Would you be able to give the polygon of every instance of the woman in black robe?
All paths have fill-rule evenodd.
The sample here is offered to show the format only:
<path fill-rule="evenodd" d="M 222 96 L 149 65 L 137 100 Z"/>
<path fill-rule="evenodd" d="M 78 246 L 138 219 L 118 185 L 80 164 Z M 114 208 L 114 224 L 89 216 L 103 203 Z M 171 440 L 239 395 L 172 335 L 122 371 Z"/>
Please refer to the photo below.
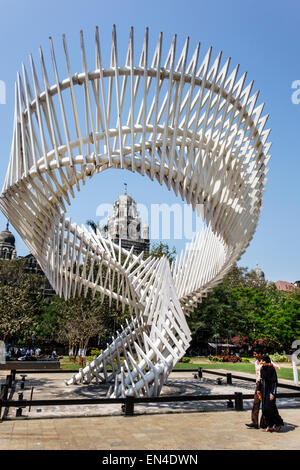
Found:
<path fill-rule="evenodd" d="M 285 424 L 278 412 L 276 404 L 277 378 L 276 371 L 272 364 L 269 356 L 263 356 L 261 361 L 262 365 L 261 372 L 261 382 L 260 387 L 262 403 L 262 411 L 263 417 L 265 421 L 266 427 L 265 432 L 273 432 L 274 425 L 277 432 L 279 432 L 280 428 Z"/>

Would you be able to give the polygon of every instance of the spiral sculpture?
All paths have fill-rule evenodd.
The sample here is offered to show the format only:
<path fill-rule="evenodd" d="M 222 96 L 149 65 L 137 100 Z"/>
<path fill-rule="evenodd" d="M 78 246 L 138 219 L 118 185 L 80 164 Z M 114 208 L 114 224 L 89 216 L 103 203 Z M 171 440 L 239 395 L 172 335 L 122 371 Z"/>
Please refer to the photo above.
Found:
<path fill-rule="evenodd" d="M 59 71 L 51 37 L 50 44 L 54 83 L 50 83 L 42 49 L 39 50 L 41 68 L 38 75 L 34 61 L 30 55 L 30 77 L 24 64 L 15 84 L 15 112 L 11 156 L 3 189 L 0 198 L 0 207 L 35 257 L 57 293 L 67 299 L 73 296 L 99 293 L 131 311 L 131 318 L 102 353 L 66 383 L 111 382 L 107 396 L 143 395 L 152 396 L 158 395 L 170 372 L 187 350 L 191 339 L 186 317 L 209 291 L 218 284 L 243 254 L 253 236 L 258 222 L 266 178 L 270 144 L 267 140 L 270 131 L 264 129 L 268 116 L 262 116 L 264 104 L 257 104 L 258 92 L 252 93 L 253 82 L 245 85 L 246 73 L 238 77 L 238 66 L 230 70 L 230 59 L 221 64 L 221 52 L 213 61 L 211 47 L 200 61 L 200 44 L 190 56 L 188 38 L 176 60 L 176 35 L 173 40 L 165 58 L 162 53 L 162 33 L 159 37 L 151 62 L 148 51 L 148 28 L 137 63 L 134 52 L 134 34 L 131 28 L 125 62 L 120 65 L 115 26 L 112 35 L 110 66 L 105 67 L 102 61 L 98 27 L 95 36 L 95 65 L 88 68 L 83 32 L 80 36 L 82 71 L 72 72 L 65 35 L 63 41 L 66 76 Z M 205 225 L 171 266 L 165 257 L 159 259 L 135 254 L 90 229 L 77 225 L 65 216 L 70 200 L 91 177 L 109 168 L 125 169 L 156 180 L 178 195 L 195 210 L 201 206 Z"/>

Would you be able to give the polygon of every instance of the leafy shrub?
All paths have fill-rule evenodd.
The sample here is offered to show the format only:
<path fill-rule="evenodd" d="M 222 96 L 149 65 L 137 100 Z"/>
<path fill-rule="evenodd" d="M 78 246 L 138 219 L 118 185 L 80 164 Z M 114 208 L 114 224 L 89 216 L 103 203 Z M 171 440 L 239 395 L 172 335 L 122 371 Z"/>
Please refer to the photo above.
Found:
<path fill-rule="evenodd" d="M 92 362 L 94 360 L 95 356 L 99 356 L 101 353 L 101 351 L 99 349 L 95 348 L 96 349 L 91 349 L 90 354 L 86 359 L 88 362 Z"/>
<path fill-rule="evenodd" d="M 101 351 L 99 349 L 95 348 L 96 349 L 92 349 L 90 352 L 90 356 L 97 356 L 101 354 Z"/>
<path fill-rule="evenodd" d="M 210 356 L 209 359 L 210 360 L 213 362 L 223 362 L 223 356 Z"/>
<path fill-rule="evenodd" d="M 270 355 L 271 360 L 274 362 L 288 362 L 288 359 L 286 355 L 285 354 L 275 353 L 272 355 Z"/>
<path fill-rule="evenodd" d="M 223 362 L 231 362 L 235 363 L 237 362 L 241 362 L 241 358 L 239 356 L 233 355 L 225 355 L 227 356 L 223 356 Z"/>
<path fill-rule="evenodd" d="M 244 357 L 242 357 L 241 360 L 242 363 L 250 363 L 250 360 L 248 358 Z"/>
<path fill-rule="evenodd" d="M 217 362 L 218 359 L 217 356 L 209 356 L 209 360 L 213 362 Z"/>
<path fill-rule="evenodd" d="M 233 344 L 240 347 L 249 345 L 248 344 L 248 341 L 246 337 L 244 336 L 236 336 L 232 338 L 231 339 L 232 344 Z"/>
<path fill-rule="evenodd" d="M 221 356 L 210 356 L 209 359 L 214 362 L 231 362 L 235 363 L 237 362 L 241 362 L 241 358 L 239 356 L 231 355 L 223 355 Z"/>
<path fill-rule="evenodd" d="M 190 362 L 190 358 L 188 357 L 182 357 L 182 358 L 180 362 L 185 363 L 189 363 Z"/>

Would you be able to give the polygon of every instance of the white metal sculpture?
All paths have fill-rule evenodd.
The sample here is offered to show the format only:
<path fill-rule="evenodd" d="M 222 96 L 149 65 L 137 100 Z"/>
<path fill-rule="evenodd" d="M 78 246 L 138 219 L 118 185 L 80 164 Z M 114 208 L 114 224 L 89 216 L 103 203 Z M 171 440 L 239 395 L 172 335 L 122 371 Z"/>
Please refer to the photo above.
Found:
<path fill-rule="evenodd" d="M 38 261 L 57 293 L 65 298 L 97 292 L 131 310 L 132 318 L 101 354 L 69 380 L 68 385 L 87 381 L 112 382 L 108 395 L 114 397 L 129 395 L 158 395 L 169 373 L 188 348 L 191 337 L 185 317 L 225 275 L 242 255 L 254 234 L 259 217 L 271 144 L 267 142 L 269 131 L 264 129 L 268 116 L 262 116 L 263 104 L 257 105 L 258 92 L 252 94 L 253 81 L 245 86 L 246 73 L 238 78 L 238 66 L 230 71 L 230 59 L 221 66 L 221 53 L 211 62 L 212 49 L 199 61 L 200 44 L 188 60 L 189 38 L 176 60 L 176 35 L 163 61 L 161 33 L 151 62 L 148 51 L 148 28 L 142 46 L 139 61 L 135 62 L 133 33 L 131 29 L 125 64 L 119 61 L 115 28 L 113 28 L 110 65 L 105 67 L 102 61 L 98 28 L 95 37 L 96 62 L 92 68 L 88 68 L 83 33 L 80 37 L 81 47 L 82 71 L 74 73 L 71 68 L 66 40 L 63 35 L 66 76 L 59 73 L 51 37 L 50 42 L 54 82 L 50 83 L 41 47 L 40 52 L 41 78 L 37 73 L 34 61 L 30 55 L 30 80 L 24 63 L 16 81 L 14 129 L 10 161 L 0 200 L 0 207 Z M 85 227 L 80 227 L 65 217 L 66 205 L 88 179 L 110 168 L 121 168 L 145 175 L 172 190 L 195 209 L 201 205 L 206 226 L 172 265 L 166 259 L 138 256 Z"/>

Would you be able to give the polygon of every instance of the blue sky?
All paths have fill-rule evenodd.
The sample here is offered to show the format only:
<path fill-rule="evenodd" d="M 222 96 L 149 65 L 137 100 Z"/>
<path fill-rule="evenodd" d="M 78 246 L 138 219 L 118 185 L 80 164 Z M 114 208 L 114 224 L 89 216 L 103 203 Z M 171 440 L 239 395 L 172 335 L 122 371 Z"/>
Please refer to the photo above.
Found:
<path fill-rule="evenodd" d="M 300 104 L 292 104 L 292 83 L 300 78 L 300 44 L 299 29 L 300 1 L 252 0 L 213 0 L 209 2 L 200 0 L 151 0 L 126 0 L 104 1 L 53 0 L 47 4 L 39 0 L 10 0 L 10 2 L 0 1 L 0 78 L 6 85 L 6 104 L 0 104 L 0 184 L 2 188 L 8 162 L 11 142 L 14 104 L 14 80 L 23 60 L 28 64 L 28 54 L 33 53 L 34 58 L 38 60 L 38 46 L 41 45 L 47 57 L 49 53 L 48 37 L 52 36 L 59 59 L 61 48 L 61 34 L 66 34 L 73 63 L 80 60 L 79 31 L 84 30 L 87 50 L 93 60 L 95 26 L 99 25 L 102 47 L 107 43 L 109 53 L 112 25 L 116 24 L 121 57 L 127 47 L 130 27 L 134 25 L 137 50 L 141 48 L 145 29 L 148 25 L 150 36 L 150 49 L 155 47 L 160 31 L 164 33 L 165 54 L 175 32 L 177 33 L 179 45 L 183 45 L 186 36 L 190 36 L 190 52 L 200 41 L 203 56 L 209 46 L 213 45 L 214 55 L 223 50 L 223 58 L 231 57 L 233 66 L 239 63 L 241 73 L 247 71 L 247 82 L 255 80 L 254 90 L 260 89 L 260 102 L 266 102 L 264 111 L 270 115 L 268 125 L 272 130 L 270 137 L 272 141 L 270 167 L 261 217 L 254 237 L 239 264 L 253 269 L 258 262 L 269 281 L 284 280 L 292 282 L 300 278 L 299 221 L 300 131 Z M 103 202 L 113 202 L 123 190 L 123 183 L 127 182 L 129 192 L 136 201 L 145 204 L 165 202 L 171 204 L 178 202 L 173 194 L 135 174 L 121 171 L 108 171 L 104 176 L 97 175 L 74 202 L 69 213 L 76 222 L 84 224 L 89 217 L 97 220 L 96 214 L 97 206 Z M 28 251 L 20 238 L 16 236 L 18 254 L 25 255 Z M 169 244 L 180 249 L 183 243 L 170 239 Z M 6 222 L 4 216 L 0 214 L 0 228 L 4 227 Z"/>

